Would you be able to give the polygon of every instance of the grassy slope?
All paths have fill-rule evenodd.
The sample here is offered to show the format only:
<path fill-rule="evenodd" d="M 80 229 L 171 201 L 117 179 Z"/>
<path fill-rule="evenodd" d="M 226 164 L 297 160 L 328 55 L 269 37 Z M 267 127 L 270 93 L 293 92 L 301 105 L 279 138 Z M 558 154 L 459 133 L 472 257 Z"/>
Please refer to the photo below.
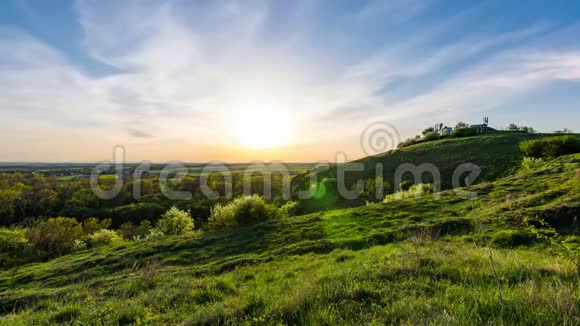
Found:
<path fill-rule="evenodd" d="M 477 181 L 492 181 L 508 175 L 518 166 L 521 159 L 519 148 L 519 143 L 524 140 L 549 136 L 553 134 L 534 134 L 515 132 L 497 132 L 487 134 L 462 138 L 450 138 L 422 143 L 355 161 L 364 164 L 364 170 L 360 172 L 347 172 L 346 177 L 346 185 L 352 185 L 358 180 L 363 180 L 375 178 L 377 163 L 383 164 L 384 179 L 392 185 L 395 183 L 394 176 L 396 170 L 401 164 L 410 163 L 417 165 L 428 163 L 435 165 L 441 173 L 441 186 L 443 190 L 452 189 L 452 174 L 458 166 L 464 163 L 470 163 L 478 165 L 482 171 Z M 341 200 L 329 204 L 313 199 L 301 202 L 305 212 L 313 212 L 323 210 L 327 207 L 346 207 L 359 206 L 361 202 L 356 200 L 350 202 Z M 337 173 L 335 168 L 319 173 L 319 178 L 329 177 L 336 178 Z M 296 182 L 302 184 L 308 184 L 309 174 L 297 176 Z M 430 174 L 423 174 L 423 182 L 432 182 Z M 410 174 L 405 174 L 404 178 L 412 180 Z"/>
<path fill-rule="evenodd" d="M 371 178 L 375 176 L 375 167 L 378 162 L 384 165 L 384 179 L 392 183 L 396 168 L 403 163 L 411 163 L 415 164 L 430 163 L 435 165 L 441 170 L 444 189 L 450 189 L 452 172 L 459 165 L 463 163 L 471 163 L 479 165 L 482 169 L 481 179 L 485 181 L 491 181 L 507 175 L 518 165 L 521 158 L 518 146 L 520 141 L 549 136 L 553 134 L 534 134 L 514 132 L 498 132 L 462 138 L 451 138 L 421 143 L 381 154 L 364 158 L 357 161 L 365 164 L 365 170 L 361 172 L 348 172 L 352 180 Z M 332 170 L 327 173 L 332 176 L 336 176 L 336 171 Z"/>
<path fill-rule="evenodd" d="M 522 231 L 521 220 L 525 215 L 551 217 L 569 230 L 576 230 L 576 224 L 565 224 L 578 214 L 580 205 L 580 154 L 557 159 L 539 170 L 475 186 L 471 190 L 480 193 L 473 201 L 462 200 L 451 190 L 439 196 L 315 214 L 266 223 L 221 234 L 198 234 L 193 237 L 163 239 L 84 251 L 49 262 L 29 265 L 0 273 L 0 324 L 39 324 L 66 322 L 92 324 L 166 323 L 175 324 L 306 323 L 310 324 L 405 323 L 483 323 L 566 324 L 579 323 L 580 292 L 572 264 L 553 255 L 542 243 L 531 246 L 534 238 Z M 495 279 L 486 250 L 480 243 L 489 238 L 498 247 L 522 243 L 517 249 L 494 249 L 493 254 L 504 302 L 499 304 Z"/>
<path fill-rule="evenodd" d="M 392 181 L 394 172 L 399 165 L 405 163 L 411 163 L 415 164 L 430 163 L 439 168 L 441 172 L 443 189 L 450 189 L 452 173 L 456 167 L 463 163 L 473 163 L 481 167 L 482 172 L 479 180 L 492 181 L 509 174 L 519 163 L 521 159 L 518 144 L 523 140 L 547 136 L 547 134 L 535 134 L 504 132 L 500 132 L 463 138 L 452 138 L 417 144 L 389 153 L 359 160 L 365 164 L 364 176 L 373 177 L 376 163 L 382 163 L 385 171 L 385 180 Z"/>

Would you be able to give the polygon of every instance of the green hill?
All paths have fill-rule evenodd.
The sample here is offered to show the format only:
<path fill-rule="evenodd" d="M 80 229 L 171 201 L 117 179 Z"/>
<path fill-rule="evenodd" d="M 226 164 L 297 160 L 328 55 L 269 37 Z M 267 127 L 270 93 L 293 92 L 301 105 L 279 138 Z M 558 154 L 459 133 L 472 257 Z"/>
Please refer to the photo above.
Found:
<path fill-rule="evenodd" d="M 441 189 L 446 190 L 452 188 L 452 178 L 454 170 L 463 163 L 471 163 L 481 167 L 481 173 L 476 182 L 489 182 L 508 175 L 519 166 L 522 159 L 518 145 L 521 141 L 543 137 L 552 136 L 552 134 L 536 134 L 517 132 L 497 132 L 462 138 L 449 138 L 421 143 L 374 156 L 363 158 L 353 163 L 364 163 L 364 170 L 360 172 L 355 171 L 346 173 L 346 185 L 352 187 L 357 180 L 363 180 L 374 179 L 376 175 L 376 167 L 379 162 L 383 167 L 383 178 L 394 188 L 395 171 L 401 164 L 410 163 L 417 165 L 428 163 L 432 164 L 439 169 L 441 176 Z M 357 200 L 347 201 L 339 199 L 330 203 L 314 198 L 303 202 L 304 212 L 312 212 L 337 207 L 351 207 L 363 205 L 365 200 Z M 337 171 L 335 166 L 328 171 L 320 170 L 318 180 L 337 177 Z M 296 178 L 295 183 L 303 189 L 309 186 L 310 174 L 304 174 Z M 432 182 L 431 175 L 424 173 L 422 182 Z M 413 182 L 410 174 L 405 174 L 403 179 Z"/>
<path fill-rule="evenodd" d="M 463 200 L 453 191 L 446 191 L 437 196 L 404 199 L 393 203 L 330 211 L 264 223 L 223 233 L 199 233 L 195 236 L 158 239 L 82 251 L 44 263 L 32 264 L 0 272 L 0 325 L 29 325 L 54 323 L 119 325 L 134 324 L 224 324 L 316 324 L 320 325 L 355 324 L 578 324 L 580 320 L 580 290 L 576 265 L 555 247 L 539 240 L 525 228 L 523 221 L 526 217 L 540 217 L 565 234 L 566 243 L 578 243 L 576 219 L 580 210 L 580 154 L 562 157 L 534 170 L 470 187 L 478 195 L 472 200 Z M 451 167 L 460 160 L 474 160 L 490 170 L 483 180 L 494 179 L 516 165 L 514 148 L 521 138 L 533 135 L 496 135 L 427 143 L 369 160 L 397 159 L 397 162 L 419 162 L 426 153 L 438 164 Z M 438 152 L 436 144 L 446 143 L 448 150 Z M 487 153 L 485 149 L 494 147 L 494 153 Z M 458 157 L 459 149 L 465 153 L 463 158 Z M 482 145 L 472 149 L 475 141 Z"/>

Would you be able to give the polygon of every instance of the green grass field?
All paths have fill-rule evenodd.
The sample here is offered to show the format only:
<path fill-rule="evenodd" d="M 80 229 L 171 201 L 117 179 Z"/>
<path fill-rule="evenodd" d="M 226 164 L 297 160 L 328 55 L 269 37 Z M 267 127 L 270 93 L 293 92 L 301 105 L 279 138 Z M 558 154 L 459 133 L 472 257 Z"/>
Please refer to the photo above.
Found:
<path fill-rule="evenodd" d="M 384 172 L 384 179 L 392 183 L 397 167 L 404 163 L 412 163 L 417 165 L 425 163 L 430 163 L 434 165 L 440 170 L 442 179 L 442 189 L 451 189 L 452 174 L 456 167 L 464 163 L 472 163 L 481 167 L 480 181 L 492 181 L 510 174 L 519 164 L 521 157 L 518 146 L 521 141 L 531 139 L 550 136 L 550 134 L 536 134 L 512 132 L 496 132 L 490 134 L 461 138 L 450 138 L 422 143 L 370 157 L 364 158 L 355 162 L 364 163 L 365 169 L 361 172 L 356 171 L 347 173 L 347 178 L 352 182 L 359 179 L 374 178 L 377 163 L 382 163 Z M 324 176 L 336 177 L 336 169 L 320 173 Z"/>
<path fill-rule="evenodd" d="M 439 195 L 350 209 L 330 211 L 269 222 L 220 233 L 198 231 L 194 236 L 159 239 L 91 249 L 58 258 L 49 262 L 32 264 L 0 272 L 0 325 L 82 324 L 113 325 L 144 324 L 228 325 L 251 324 L 276 325 L 280 324 L 345 325 L 368 324 L 547 324 L 570 325 L 580 323 L 580 286 L 575 264 L 557 254 L 557 248 L 539 240 L 524 227 L 523 218 L 536 216 L 548 219 L 562 231 L 570 243 L 578 243 L 576 218 L 580 209 L 580 154 L 562 157 L 535 170 L 476 185 L 468 189 L 478 194 L 474 200 L 461 200 L 454 191 L 445 191 Z M 449 145 L 469 148 L 470 138 Z M 504 141 L 506 150 L 512 146 L 512 140 L 493 135 Z M 415 150 L 432 150 L 427 142 Z M 400 151 L 398 155 L 413 155 L 409 149 Z"/>

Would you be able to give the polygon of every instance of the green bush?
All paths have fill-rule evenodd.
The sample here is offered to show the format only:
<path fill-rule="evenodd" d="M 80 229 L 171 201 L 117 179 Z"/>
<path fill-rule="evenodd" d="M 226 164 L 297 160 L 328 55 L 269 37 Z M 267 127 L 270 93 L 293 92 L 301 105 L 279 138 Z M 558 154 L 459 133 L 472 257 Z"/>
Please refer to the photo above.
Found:
<path fill-rule="evenodd" d="M 437 132 L 435 132 L 432 131 L 425 134 L 423 139 L 426 141 L 430 141 L 437 140 L 441 137 L 440 136 Z"/>
<path fill-rule="evenodd" d="M 92 247 L 96 247 L 104 245 L 117 244 L 123 242 L 123 238 L 116 233 L 115 231 L 107 229 L 101 229 L 90 235 L 88 240 Z"/>
<path fill-rule="evenodd" d="M 217 204 L 211 211 L 211 215 L 208 221 L 208 225 L 210 229 L 220 229 L 240 225 L 246 225 L 253 224 L 273 219 L 280 218 L 285 216 L 285 211 L 272 204 L 268 204 L 261 196 L 256 195 L 238 197 L 226 205 Z"/>
<path fill-rule="evenodd" d="M 280 209 L 283 215 L 288 216 L 294 216 L 298 214 L 299 210 L 299 205 L 297 202 L 293 201 L 289 201 L 280 207 Z"/>
<path fill-rule="evenodd" d="M 174 206 L 165 213 L 163 214 L 161 218 L 158 222 L 156 228 L 164 234 L 167 235 L 181 235 L 193 231 L 194 227 L 194 223 L 192 219 L 189 211 L 183 211 L 178 209 Z"/>
<path fill-rule="evenodd" d="M 467 127 L 469 128 L 457 128 L 453 130 L 452 135 L 454 137 L 460 138 L 461 137 L 465 137 L 477 135 L 477 131 L 475 128 L 471 128 Z"/>
<path fill-rule="evenodd" d="M 539 158 L 528 157 L 524 157 L 521 164 L 521 170 L 524 171 L 530 171 L 532 170 L 540 167 L 545 163 L 543 159 Z"/>
<path fill-rule="evenodd" d="M 89 235 L 94 233 L 102 229 L 108 229 L 111 225 L 113 220 L 109 219 L 99 220 L 98 218 L 94 217 L 90 217 L 86 219 L 82 222 L 83 227 L 83 231 L 87 234 Z"/>
<path fill-rule="evenodd" d="M 26 237 L 26 229 L 18 229 L 0 228 L 0 267 L 5 268 L 17 266 L 32 260 L 36 258 L 34 254 L 34 249 L 32 245 Z"/>
<path fill-rule="evenodd" d="M 365 181 L 364 191 L 360 194 L 361 198 L 368 202 L 378 202 L 382 200 L 386 194 L 392 192 L 391 186 L 388 181 L 386 181 L 381 177 L 377 177 L 375 178 L 371 178 Z"/>
<path fill-rule="evenodd" d="M 148 220 L 144 220 L 138 225 L 136 225 L 130 221 L 124 223 L 120 225 L 118 232 L 123 238 L 127 240 L 131 240 L 137 238 L 142 238 L 146 236 L 150 233 L 151 228 L 151 222 Z"/>
<path fill-rule="evenodd" d="M 561 136 L 556 136 L 524 141 L 520 143 L 520 149 L 523 155 L 532 158 L 545 158 L 549 159 L 568 154 L 576 153 L 580 152 L 580 140 L 576 137 L 572 135 L 563 135 Z"/>
<path fill-rule="evenodd" d="M 400 190 L 405 191 L 409 190 L 413 185 L 414 185 L 412 181 L 406 180 L 404 180 L 399 184 Z"/>
<path fill-rule="evenodd" d="M 84 241 L 80 239 L 78 239 L 73 242 L 73 247 L 75 251 L 82 250 L 86 249 L 87 247 L 87 243 Z"/>
<path fill-rule="evenodd" d="M 42 221 L 36 224 L 29 229 L 26 235 L 27 239 L 39 250 L 43 251 L 50 258 L 71 252 L 74 248 L 74 241 L 85 237 L 82 226 L 75 218 L 59 217 Z"/>
<path fill-rule="evenodd" d="M 165 237 L 165 234 L 157 228 L 154 228 L 150 229 L 150 230 L 148 234 L 147 234 L 143 237 L 136 237 L 133 239 L 137 241 L 144 240 L 154 240 L 159 239 Z"/>

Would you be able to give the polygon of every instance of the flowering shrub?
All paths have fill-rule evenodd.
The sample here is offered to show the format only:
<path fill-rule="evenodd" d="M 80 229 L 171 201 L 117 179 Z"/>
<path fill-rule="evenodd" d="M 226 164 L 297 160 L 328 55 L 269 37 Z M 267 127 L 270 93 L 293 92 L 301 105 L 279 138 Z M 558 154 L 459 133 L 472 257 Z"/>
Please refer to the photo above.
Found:
<path fill-rule="evenodd" d="M 118 235 L 115 231 L 106 229 L 101 229 L 94 233 L 89 236 L 89 243 L 94 247 L 111 244 L 122 243 L 123 241 L 122 237 Z"/>
<path fill-rule="evenodd" d="M 161 232 L 166 235 L 181 235 L 193 231 L 194 227 L 194 223 L 191 217 L 190 212 L 177 209 L 176 207 L 172 207 L 172 208 L 162 215 L 161 219 L 158 222 L 156 228 Z"/>
<path fill-rule="evenodd" d="M 286 216 L 291 210 L 293 204 L 289 204 L 283 210 L 272 204 L 268 204 L 260 195 L 252 195 L 239 197 L 235 199 L 231 202 L 225 205 L 217 204 L 211 211 L 211 215 L 208 221 L 209 228 L 214 229 L 219 229 L 239 225 L 247 225 L 261 222 Z"/>

